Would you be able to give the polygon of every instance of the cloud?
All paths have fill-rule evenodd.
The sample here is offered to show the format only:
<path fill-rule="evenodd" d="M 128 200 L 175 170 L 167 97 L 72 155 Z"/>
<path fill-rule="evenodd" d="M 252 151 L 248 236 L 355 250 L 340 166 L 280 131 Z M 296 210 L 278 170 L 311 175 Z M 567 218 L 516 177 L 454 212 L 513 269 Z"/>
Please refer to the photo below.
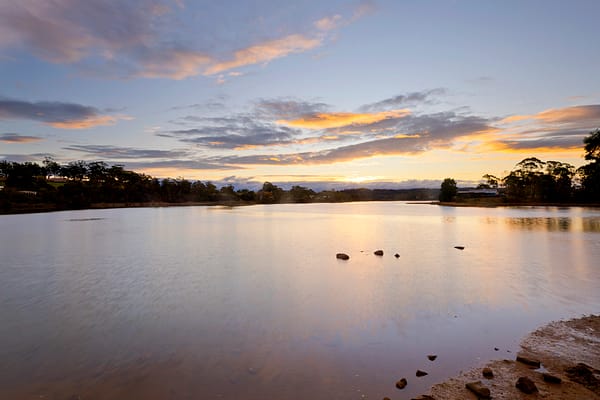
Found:
<path fill-rule="evenodd" d="M 189 152 L 185 150 L 163 150 L 143 149 L 127 147 L 121 147 L 109 145 L 71 145 L 63 148 L 64 149 L 84 153 L 102 158 L 127 159 L 150 158 L 178 158 L 188 156 Z"/>
<path fill-rule="evenodd" d="M 406 94 L 402 94 L 373 103 L 367 104 L 360 107 L 360 110 L 365 112 L 381 110 L 386 110 L 408 105 L 413 105 L 421 103 L 426 104 L 433 104 L 436 100 L 432 97 L 437 96 L 441 96 L 446 94 L 447 90 L 443 88 L 437 88 L 418 92 L 411 92 Z"/>
<path fill-rule="evenodd" d="M 557 124 L 574 123 L 578 124 L 585 123 L 600 123 L 600 105 L 582 105 L 556 109 L 549 109 L 536 114 L 528 115 L 515 115 L 504 118 L 501 122 L 506 123 L 516 122 L 526 120 L 537 120 L 547 124 Z"/>
<path fill-rule="evenodd" d="M 69 129 L 84 129 L 99 126 L 115 124 L 118 119 L 127 119 L 130 117 L 122 116 L 117 116 L 103 115 L 101 111 L 97 108 L 73 103 L 53 102 L 30 102 L 12 99 L 0 98 L 0 120 L 6 120 L 15 119 L 39 121 L 45 124 L 56 128 Z"/>
<path fill-rule="evenodd" d="M 43 140 L 41 137 L 33 136 L 22 135 L 15 133 L 3 133 L 5 134 L 0 134 L 0 142 L 9 143 L 28 143 Z"/>
<path fill-rule="evenodd" d="M 320 102 L 311 102 L 290 98 L 279 98 L 275 99 L 260 99 L 255 105 L 256 112 L 267 118 L 284 119 L 292 119 L 299 118 L 305 115 L 321 113 L 325 112 L 331 107 L 328 104 Z"/>
<path fill-rule="evenodd" d="M 397 110 L 385 111 L 374 113 L 358 113 L 344 112 L 318 113 L 306 115 L 297 119 L 289 120 L 277 120 L 276 123 L 296 127 L 310 129 L 325 129 L 372 124 L 384 120 L 401 118 L 410 114 L 410 110 L 404 109 Z"/>
<path fill-rule="evenodd" d="M 204 75 L 213 75 L 221 72 L 248 65 L 267 63 L 271 61 L 291 54 L 304 52 L 316 48 L 322 44 L 322 38 L 313 38 L 298 34 L 294 34 L 285 37 L 264 42 L 236 51 L 233 55 L 233 59 L 228 61 L 216 62 L 204 70 Z"/>
<path fill-rule="evenodd" d="M 181 142 L 197 144 L 202 146 L 226 149 L 245 149 L 263 146 L 274 146 L 294 143 L 296 137 L 300 135 L 300 131 L 287 127 L 282 127 L 271 123 L 255 120 L 249 117 L 240 115 L 228 118 L 219 118 L 205 119 L 209 124 L 204 126 L 192 129 L 171 131 L 165 134 L 159 134 L 159 136 L 174 137 L 178 138 Z"/>
<path fill-rule="evenodd" d="M 236 21 L 241 18 L 230 14 L 227 7 L 202 9 L 206 22 L 201 24 L 188 22 L 190 11 L 167 0 L 117 0 L 113 1 L 87 0 L 82 2 L 70 0 L 55 0 L 51 2 L 38 0 L 24 0 L 16 2 L 0 2 L 0 47 L 9 50 L 23 50 L 49 62 L 75 65 L 87 73 L 114 78 L 154 78 L 183 79 L 199 75 L 212 76 L 231 71 L 230 77 L 239 76 L 240 72 L 231 70 L 251 65 L 266 64 L 274 60 L 294 54 L 302 53 L 322 46 L 328 38 L 329 32 L 348 24 L 361 17 L 369 7 L 366 3 L 360 5 L 352 17 L 346 18 L 339 14 L 322 17 L 303 29 L 295 32 L 286 32 L 285 27 L 277 24 L 270 29 L 270 34 L 260 37 L 255 34 L 243 34 L 247 27 L 238 25 L 244 20 L 226 30 L 219 21 Z M 227 44 L 233 30 L 239 31 L 235 43 L 245 42 L 241 47 L 232 50 Z M 225 76 L 216 79 L 224 83 Z M 271 32 L 283 32 L 278 35 Z"/>

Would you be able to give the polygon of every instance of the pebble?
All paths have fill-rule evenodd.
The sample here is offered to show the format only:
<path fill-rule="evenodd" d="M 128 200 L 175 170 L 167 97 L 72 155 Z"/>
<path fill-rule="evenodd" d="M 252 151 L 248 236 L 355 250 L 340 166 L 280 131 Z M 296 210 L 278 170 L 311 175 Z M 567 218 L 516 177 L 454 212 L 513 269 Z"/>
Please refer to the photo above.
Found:
<path fill-rule="evenodd" d="M 547 373 L 543 373 L 542 376 L 543 376 L 543 380 L 546 382 L 558 384 L 562 383 L 562 379 L 561 378 L 551 374 Z"/>
<path fill-rule="evenodd" d="M 487 379 L 492 379 L 494 376 L 492 369 L 488 367 L 485 367 L 482 371 L 482 375 Z"/>
<path fill-rule="evenodd" d="M 539 360 L 534 359 L 523 356 L 518 355 L 516 358 L 516 361 L 520 362 L 527 365 L 533 366 L 537 368 L 539 368 L 541 364 Z"/>
<path fill-rule="evenodd" d="M 350 258 L 349 255 L 348 255 L 344 253 L 337 253 L 336 256 L 337 259 L 346 260 L 348 260 Z"/>
<path fill-rule="evenodd" d="M 394 256 L 395 258 L 399 258 L 400 256 L 397 252 Z"/>
<path fill-rule="evenodd" d="M 427 358 L 431 361 L 432 361 L 436 360 L 437 356 L 438 355 L 428 355 Z"/>
<path fill-rule="evenodd" d="M 416 376 L 419 377 L 425 376 L 429 374 L 428 373 L 424 371 L 420 370 L 417 370 L 416 372 Z"/>
<path fill-rule="evenodd" d="M 374 255 L 379 256 L 383 256 L 384 254 L 383 250 L 376 250 L 374 253 Z"/>

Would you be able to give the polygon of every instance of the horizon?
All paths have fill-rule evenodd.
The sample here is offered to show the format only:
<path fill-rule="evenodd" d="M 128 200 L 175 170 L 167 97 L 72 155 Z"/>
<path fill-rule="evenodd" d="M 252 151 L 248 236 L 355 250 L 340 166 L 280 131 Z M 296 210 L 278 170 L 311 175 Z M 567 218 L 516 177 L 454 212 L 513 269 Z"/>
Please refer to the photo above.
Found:
<path fill-rule="evenodd" d="M 38 162 L 48 155 L 61 164 L 72 160 L 103 161 L 156 177 L 221 182 L 238 187 L 268 181 L 284 187 L 296 184 L 312 188 L 438 188 L 443 178 L 453 178 L 461 185 L 476 185 L 485 173 L 504 177 L 520 160 L 529 157 L 566 162 L 578 167 L 584 164 L 582 139 L 600 125 L 600 82 L 596 77 L 600 54 L 595 49 L 595 16 L 600 14 L 600 3 L 591 0 L 571 3 L 542 1 L 489 3 L 475 2 L 338 1 L 284 4 L 268 1 L 222 3 L 151 0 L 76 3 L 66 0 L 49 3 L 34 1 L 0 4 L 0 160 Z"/>

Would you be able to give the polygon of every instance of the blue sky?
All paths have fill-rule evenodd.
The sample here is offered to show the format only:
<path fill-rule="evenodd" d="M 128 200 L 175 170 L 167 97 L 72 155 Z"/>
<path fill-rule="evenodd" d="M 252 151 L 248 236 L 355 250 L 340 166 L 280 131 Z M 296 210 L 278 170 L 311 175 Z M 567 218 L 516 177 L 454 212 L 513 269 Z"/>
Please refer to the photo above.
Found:
<path fill-rule="evenodd" d="M 0 3 L 0 159 L 40 161 L 50 155 L 60 162 L 101 160 L 160 177 L 182 177 L 245 185 L 249 182 L 330 182 L 388 186 L 434 186 L 445 177 L 475 182 L 485 173 L 503 175 L 522 159 L 530 156 L 582 165 L 582 137 L 600 125 L 600 82 L 597 71 L 600 60 L 596 19 L 600 12 L 599 1 L 293 1 L 187 1 L 147 0 L 125 1 L 28 0 Z"/>

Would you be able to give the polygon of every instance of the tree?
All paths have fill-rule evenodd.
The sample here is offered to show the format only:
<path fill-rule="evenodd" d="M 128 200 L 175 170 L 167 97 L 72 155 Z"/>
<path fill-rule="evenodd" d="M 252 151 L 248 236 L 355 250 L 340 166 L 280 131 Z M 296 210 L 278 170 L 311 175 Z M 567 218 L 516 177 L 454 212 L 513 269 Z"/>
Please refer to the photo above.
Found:
<path fill-rule="evenodd" d="M 589 160 L 596 162 L 600 161 L 600 128 L 590 132 L 589 136 L 583 139 L 585 144 L 584 149 L 586 153 L 584 159 Z"/>
<path fill-rule="evenodd" d="M 441 189 L 439 197 L 439 200 L 443 202 L 448 202 L 453 200 L 458 192 L 456 182 L 455 180 L 450 178 L 445 178 L 441 185 Z"/>

